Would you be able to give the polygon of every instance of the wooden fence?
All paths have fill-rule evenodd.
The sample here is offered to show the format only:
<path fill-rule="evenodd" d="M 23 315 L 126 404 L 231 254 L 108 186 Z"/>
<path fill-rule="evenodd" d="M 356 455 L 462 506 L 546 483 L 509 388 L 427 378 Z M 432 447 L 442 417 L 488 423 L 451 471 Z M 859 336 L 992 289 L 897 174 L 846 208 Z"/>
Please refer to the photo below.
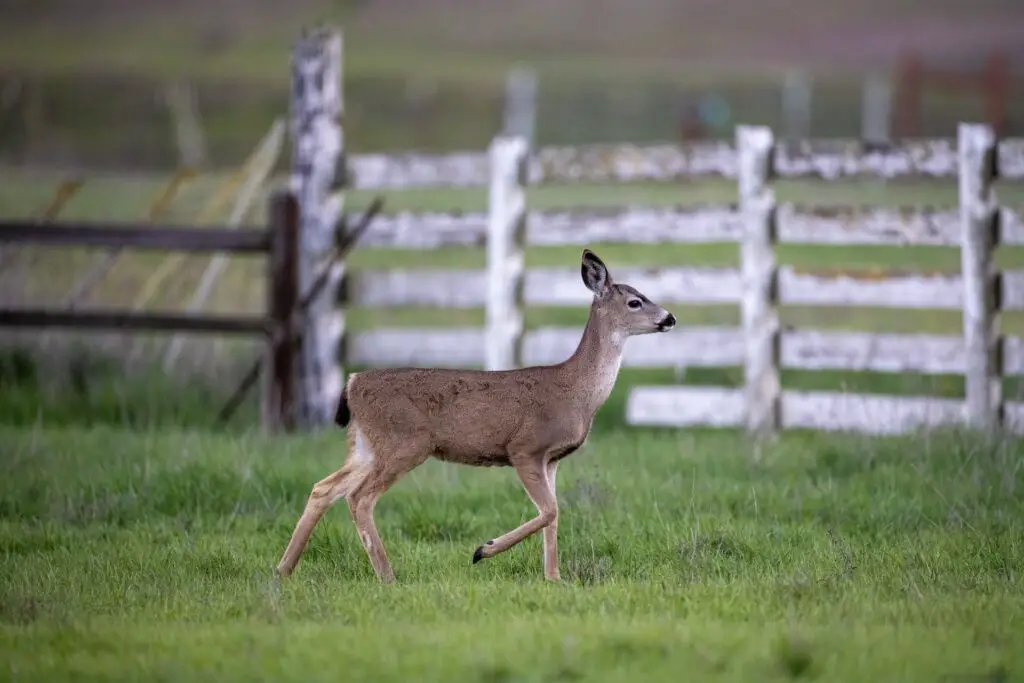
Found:
<path fill-rule="evenodd" d="M 72 328 L 95 330 L 188 332 L 222 334 L 258 334 L 267 339 L 264 357 L 256 365 L 267 368 L 261 406 L 261 422 L 270 430 L 295 428 L 295 359 L 301 346 L 301 334 L 296 331 L 309 301 L 300 297 L 298 270 L 300 262 L 298 201 L 289 193 L 278 193 L 272 200 L 269 226 L 263 230 L 239 230 L 234 227 L 185 227 L 142 224 L 51 223 L 32 220 L 0 222 L 0 244 L 33 244 L 56 247 L 64 246 L 115 249 L 155 249 L 182 252 L 248 254 L 261 253 L 267 256 L 267 307 L 263 316 L 204 315 L 193 312 L 158 312 L 101 308 L 0 308 L 0 327 L 33 328 Z"/>
<path fill-rule="evenodd" d="M 295 296 L 302 313 L 295 336 L 302 339 L 302 355 L 294 369 L 295 418 L 300 427 L 328 423 L 344 381 L 344 366 L 440 365 L 496 369 L 561 361 L 576 347 L 582 329 L 554 327 L 524 330 L 523 306 L 587 306 L 591 298 L 579 279 L 579 267 L 525 269 L 524 245 L 735 242 L 741 246 L 741 268 L 615 268 L 615 278 L 635 285 L 661 304 L 740 304 L 740 327 L 689 327 L 629 341 L 624 360 L 625 367 L 744 367 L 745 387 L 632 387 L 626 417 L 631 424 L 744 426 L 759 435 L 795 426 L 886 433 L 957 420 L 977 425 L 1024 424 L 1024 403 L 1004 401 L 1000 388 L 1003 375 L 1024 375 L 1024 341 L 999 335 L 995 322 L 1000 310 L 1024 310 L 1024 271 L 996 272 L 992 255 L 997 244 L 1024 244 L 1022 217 L 996 204 L 992 188 L 996 178 L 1024 180 L 1024 139 L 998 141 L 989 127 L 962 124 L 955 139 L 913 140 L 886 147 L 853 140 L 831 140 L 779 145 L 768 128 L 739 126 L 734 142 L 531 148 L 526 138 L 499 135 L 487 151 L 444 154 L 367 154 L 345 157 L 341 79 L 341 32 L 320 30 L 299 40 L 294 51 L 290 129 L 293 152 L 292 191 L 298 204 Z M 435 249 L 458 244 L 486 245 L 487 269 L 464 271 L 390 269 L 348 272 L 331 248 L 339 234 L 345 234 L 345 189 L 401 189 L 414 187 L 489 187 L 488 212 L 477 214 L 398 214 L 379 219 L 360 241 L 366 246 Z M 652 181 L 678 184 L 703 177 L 735 180 L 739 201 L 734 205 L 528 212 L 524 193 L 529 185 Z M 960 246 L 961 274 L 870 274 L 807 272 L 775 263 L 775 245 L 780 242 L 847 244 L 920 244 Z M 958 178 L 960 201 L 955 209 L 800 206 L 777 203 L 771 185 L 772 178 L 832 180 L 862 178 Z M 782 304 L 960 310 L 965 320 L 961 336 L 871 334 L 781 329 L 777 309 Z M 778 375 L 783 368 L 964 374 L 966 400 L 782 391 Z M 486 309 L 484 328 L 345 330 L 345 305 L 375 307 L 430 306 Z M 2 311 L 0 323 L 85 324 L 229 331 L 212 319 L 178 314 L 155 319 L 139 312 Z M 32 238 L 80 244 L 87 239 L 118 247 L 123 239 L 154 240 L 152 229 L 110 235 L 102 226 L 73 236 L 58 226 L 34 225 Z M 257 239 L 245 231 L 214 231 L 189 243 L 202 250 L 224 250 L 201 240 Z M 267 333 L 267 319 L 282 320 L 272 308 L 268 318 L 245 319 L 242 331 Z M 258 364 L 242 384 L 255 382 Z"/>
<path fill-rule="evenodd" d="M 1000 310 L 1024 310 L 1024 271 L 995 272 L 992 257 L 997 244 L 1024 244 L 1024 223 L 1018 214 L 995 203 L 992 183 L 998 178 L 1024 179 L 1024 139 L 997 141 L 989 127 L 963 123 L 954 140 L 917 140 L 879 150 L 851 141 L 811 142 L 795 147 L 777 144 L 769 128 L 737 127 L 735 143 L 542 149 L 532 154 L 523 138 L 498 137 L 488 152 L 441 155 L 360 155 L 349 159 L 349 181 L 353 187 L 489 186 L 489 210 L 479 214 L 397 214 L 380 218 L 362 239 L 364 246 L 437 249 L 450 245 L 487 245 L 487 269 L 462 271 L 388 269 L 351 272 L 342 279 L 343 304 L 373 307 L 426 306 L 486 309 L 485 328 L 391 328 L 344 334 L 341 363 L 359 366 L 431 365 L 500 368 L 561 361 L 573 351 L 582 330 L 557 327 L 523 330 L 523 306 L 587 306 L 591 297 L 579 281 L 578 267 L 524 269 L 523 245 L 596 245 L 603 242 L 634 243 L 739 242 L 741 268 L 615 268 L 616 279 L 631 283 L 662 304 L 740 304 L 740 327 L 686 327 L 668 334 L 637 337 L 626 345 L 624 367 L 744 367 L 744 388 L 673 386 L 632 387 L 625 418 L 633 425 L 743 426 L 759 434 L 787 428 L 840 429 L 885 433 L 962 420 L 975 425 L 1024 423 L 1024 403 L 1003 402 L 1000 389 L 1001 376 L 1024 374 L 1024 339 L 1002 338 L 993 322 Z M 720 176 L 737 181 L 739 201 L 734 205 L 527 212 L 524 196 L 528 184 L 643 180 L 680 181 Z M 770 181 L 775 177 L 830 179 L 872 176 L 886 178 L 959 178 L 959 206 L 952 209 L 800 206 L 776 202 Z M 776 264 L 774 250 L 778 242 L 842 245 L 864 244 L 960 246 L 962 256 L 961 274 L 809 272 Z M 949 336 L 780 329 L 777 307 L 781 304 L 963 310 L 963 335 Z M 781 390 L 778 373 L 784 368 L 965 375 L 966 400 Z"/>
<path fill-rule="evenodd" d="M 258 239 L 240 229 L 237 243 L 226 232 L 241 225 L 257 195 L 269 184 L 268 177 L 276 163 L 286 130 L 284 120 L 277 120 L 243 166 L 218 188 L 200 212 L 199 222 L 212 216 L 236 188 L 240 191 L 227 226 L 204 237 L 199 231 L 164 230 L 152 227 L 184 185 L 198 175 L 190 169 L 177 173 L 150 208 L 148 226 L 83 226 L 80 235 L 73 230 L 76 226 L 51 223 L 85 182 L 78 177 L 62 184 L 43 213 L 43 221 L 6 223 L 3 234 L 7 241 L 74 245 L 101 244 L 107 247 L 66 297 L 64 311 L 3 311 L 3 325 L 43 327 L 64 326 L 223 332 L 256 332 L 255 320 L 217 320 L 198 315 L 224 265 L 224 255 L 214 256 L 197 286 L 184 314 L 157 315 L 144 312 L 144 307 L 178 270 L 182 250 L 236 251 Z M 296 335 L 303 340 L 297 359 L 295 386 L 289 385 L 288 420 L 302 428 L 330 424 L 343 381 L 335 351 L 344 323 L 331 303 L 336 293 L 342 265 L 337 252 L 338 239 L 348 236 L 344 206 L 344 136 L 340 123 L 343 113 L 342 88 L 342 32 L 321 27 L 303 34 L 292 49 L 292 86 L 288 112 L 290 140 L 293 149 L 290 190 L 298 223 L 293 269 L 304 304 Z M 149 246 L 180 251 L 163 260 L 140 289 L 129 312 L 80 312 L 79 305 L 111 269 L 126 246 Z M 172 339 L 164 359 L 165 370 L 171 371 L 183 343 L 178 338 Z M 261 368 L 257 362 L 241 384 L 243 392 L 254 382 Z M 377 202 L 363 218 L 363 229 L 381 206 Z"/>

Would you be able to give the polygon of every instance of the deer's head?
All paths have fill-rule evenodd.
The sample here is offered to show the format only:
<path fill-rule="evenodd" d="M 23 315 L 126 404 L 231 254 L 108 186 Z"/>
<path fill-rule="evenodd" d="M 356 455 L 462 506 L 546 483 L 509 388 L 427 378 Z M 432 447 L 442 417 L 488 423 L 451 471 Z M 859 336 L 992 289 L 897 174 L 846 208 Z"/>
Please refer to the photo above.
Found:
<path fill-rule="evenodd" d="M 581 264 L 582 282 L 595 294 L 591 312 L 598 316 L 602 323 L 618 333 L 627 336 L 669 331 L 676 325 L 676 317 L 662 307 L 648 299 L 645 295 L 630 285 L 615 283 L 603 261 L 594 252 L 584 248 Z"/>

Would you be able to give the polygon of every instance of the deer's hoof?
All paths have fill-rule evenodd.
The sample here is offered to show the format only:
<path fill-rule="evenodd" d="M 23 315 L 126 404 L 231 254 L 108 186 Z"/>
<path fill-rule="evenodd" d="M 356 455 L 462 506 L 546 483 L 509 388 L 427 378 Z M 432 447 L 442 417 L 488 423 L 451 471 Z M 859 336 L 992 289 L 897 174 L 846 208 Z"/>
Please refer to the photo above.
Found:
<path fill-rule="evenodd" d="M 474 553 L 472 563 L 475 564 L 481 560 L 486 559 L 483 553 L 485 546 L 491 546 L 495 543 L 493 539 L 488 541 L 482 546 L 478 547 Z"/>

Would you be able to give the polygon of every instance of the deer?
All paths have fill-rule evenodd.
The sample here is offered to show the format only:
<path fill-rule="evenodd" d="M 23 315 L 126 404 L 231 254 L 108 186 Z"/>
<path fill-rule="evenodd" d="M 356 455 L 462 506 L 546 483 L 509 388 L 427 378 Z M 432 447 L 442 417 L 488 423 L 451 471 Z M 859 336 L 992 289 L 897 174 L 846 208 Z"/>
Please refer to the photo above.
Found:
<path fill-rule="evenodd" d="M 632 286 L 614 282 L 605 264 L 592 250 L 584 248 L 581 261 L 582 282 L 593 294 L 588 320 L 576 349 L 564 362 L 502 370 L 403 367 L 370 369 L 351 374 L 343 386 L 334 421 L 346 430 L 348 452 L 343 467 L 315 484 L 276 569 L 281 578 L 291 575 L 316 525 L 333 505 L 344 498 L 373 570 L 381 583 L 393 583 L 396 577 L 374 522 L 374 510 L 381 496 L 400 478 L 430 458 L 467 466 L 512 467 L 538 514 L 521 525 L 478 546 L 471 559 L 474 564 L 504 552 L 536 533 L 542 532 L 544 579 L 560 582 L 557 541 L 559 511 L 556 493 L 556 474 L 560 461 L 580 448 L 590 433 L 595 415 L 611 394 L 618 376 L 627 339 L 637 335 L 668 332 L 676 326 L 676 317 Z"/>

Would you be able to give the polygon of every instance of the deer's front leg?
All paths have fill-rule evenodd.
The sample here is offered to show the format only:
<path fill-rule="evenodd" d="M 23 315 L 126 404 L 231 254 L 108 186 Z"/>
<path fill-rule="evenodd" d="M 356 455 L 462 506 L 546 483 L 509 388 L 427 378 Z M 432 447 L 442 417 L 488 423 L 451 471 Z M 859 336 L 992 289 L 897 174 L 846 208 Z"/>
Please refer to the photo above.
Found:
<path fill-rule="evenodd" d="M 473 564 L 483 559 L 492 557 L 512 547 L 529 536 L 547 527 L 557 520 L 557 504 L 552 488 L 549 484 L 546 465 L 541 459 L 531 460 L 516 466 L 517 473 L 527 493 L 538 510 L 538 516 L 513 530 L 478 547 L 473 556 Z"/>
<path fill-rule="evenodd" d="M 555 517 L 553 521 L 543 529 L 543 566 L 546 580 L 560 581 L 560 572 L 558 562 L 557 538 L 558 520 L 556 480 L 558 461 L 552 460 L 547 465 L 547 480 L 551 495 L 556 501 Z"/>

